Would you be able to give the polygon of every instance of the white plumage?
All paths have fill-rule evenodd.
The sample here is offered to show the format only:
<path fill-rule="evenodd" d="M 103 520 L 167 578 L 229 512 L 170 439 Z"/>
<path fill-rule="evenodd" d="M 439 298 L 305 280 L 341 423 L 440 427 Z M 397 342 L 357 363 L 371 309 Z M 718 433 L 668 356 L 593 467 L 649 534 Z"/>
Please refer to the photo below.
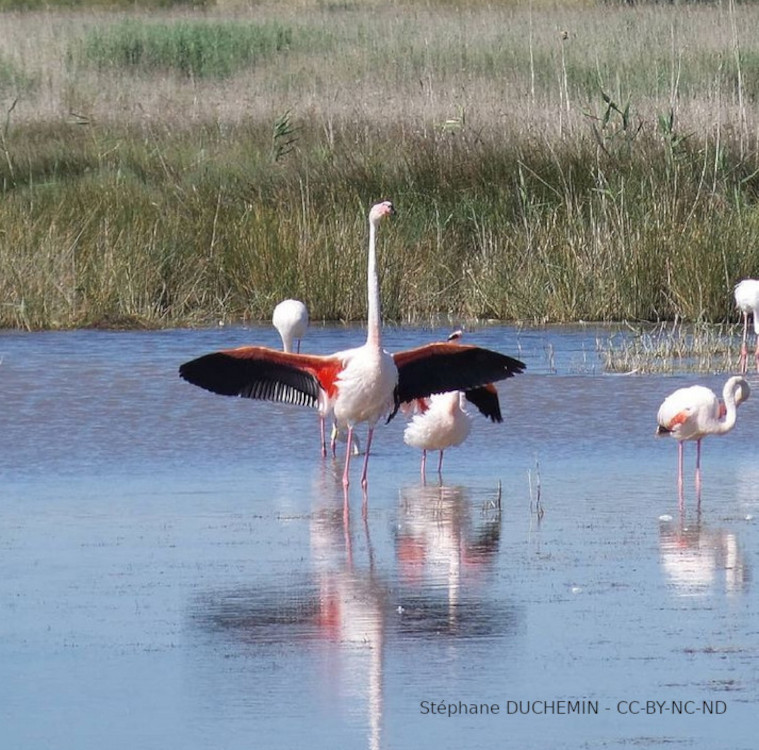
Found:
<path fill-rule="evenodd" d="M 747 355 L 748 316 L 753 315 L 754 334 L 756 338 L 755 359 L 757 369 L 759 373 L 759 279 L 745 279 L 737 284 L 734 290 L 735 301 L 743 316 L 743 332 L 739 368 L 741 373 L 745 374 L 747 370 Z"/>
<path fill-rule="evenodd" d="M 723 389 L 723 402 L 709 388 L 699 385 L 678 389 L 666 398 L 659 408 L 657 416 L 658 427 L 657 434 L 669 434 L 678 441 L 678 489 L 682 499 L 683 475 L 683 441 L 694 439 L 697 443 L 696 472 L 696 485 L 699 492 L 701 483 L 700 470 L 700 457 L 701 441 L 705 436 L 724 434 L 732 430 L 736 423 L 737 413 L 737 406 L 750 396 L 750 388 L 746 380 L 738 375 L 727 379 Z"/>
<path fill-rule="evenodd" d="M 404 430 L 404 441 L 409 445 L 426 451 L 431 450 L 443 451 L 448 448 L 460 445 L 468 436 L 471 430 L 472 418 L 466 409 L 464 392 L 458 391 L 430 395 L 425 410 L 415 415 Z"/>
<path fill-rule="evenodd" d="M 283 343 L 284 352 L 293 352 L 293 341 L 297 341 L 296 353 L 300 351 L 301 340 L 305 335 L 309 322 L 309 316 L 307 308 L 303 302 L 293 299 L 286 299 L 275 307 L 272 318 L 272 323 L 279 333 Z"/>

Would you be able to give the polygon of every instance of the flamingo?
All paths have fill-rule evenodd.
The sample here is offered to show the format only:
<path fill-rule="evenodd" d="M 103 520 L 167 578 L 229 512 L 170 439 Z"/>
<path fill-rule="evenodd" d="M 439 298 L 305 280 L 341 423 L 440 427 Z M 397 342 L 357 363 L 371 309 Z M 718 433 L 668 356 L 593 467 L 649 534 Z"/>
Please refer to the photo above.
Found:
<path fill-rule="evenodd" d="M 678 389 L 666 398 L 660 407 L 657 416 L 657 435 L 669 434 L 678 441 L 678 489 L 681 500 L 683 489 L 683 442 L 691 440 L 696 440 L 696 473 L 695 478 L 697 493 L 700 493 L 701 481 L 700 466 L 701 440 L 708 435 L 720 435 L 729 432 L 736 424 L 737 406 L 749 398 L 750 390 L 748 382 L 740 376 L 733 376 L 726 381 L 723 390 L 723 401 L 709 388 L 699 385 Z"/>
<path fill-rule="evenodd" d="M 296 353 L 300 353 L 300 343 L 304 336 L 309 323 L 309 315 L 307 307 L 303 302 L 293 299 L 285 299 L 275 307 L 272 318 L 272 323 L 279 333 L 283 344 L 283 351 L 288 352 L 293 352 L 293 341 L 297 341 Z M 331 410 L 331 404 L 325 399 L 319 403 L 321 454 L 325 458 L 327 454 L 326 445 L 325 420 Z M 345 439 L 344 432 L 339 435 L 337 430 L 333 428 L 331 441 L 333 456 L 335 453 L 336 439 Z M 358 455 L 360 451 L 360 443 L 356 435 L 353 447 L 354 455 Z"/>
<path fill-rule="evenodd" d="M 734 287 L 734 295 L 737 307 L 741 310 L 743 317 L 743 331 L 741 351 L 739 365 L 741 373 L 745 374 L 747 370 L 747 340 L 748 318 L 749 314 L 753 314 L 753 322 L 756 341 L 755 356 L 756 368 L 759 373 L 759 279 L 744 279 Z"/>
<path fill-rule="evenodd" d="M 441 475 L 444 452 L 448 448 L 457 446 L 464 442 L 470 433 L 472 424 L 472 416 L 466 409 L 467 401 L 473 403 L 483 415 L 498 423 L 502 422 L 498 393 L 493 383 L 467 391 L 459 390 L 434 394 L 427 399 L 419 399 L 416 403 L 417 412 L 404 430 L 404 442 L 408 445 L 422 450 L 421 467 L 422 483 L 426 478 L 426 465 L 427 451 L 434 450 L 439 451 L 438 474 Z M 461 339 L 462 331 L 456 331 L 448 337 L 448 342 Z"/>
<path fill-rule="evenodd" d="M 379 222 L 397 212 L 390 200 L 373 205 L 369 213 L 369 241 L 367 271 L 368 311 L 366 344 L 329 355 L 312 355 L 282 352 L 262 346 L 245 346 L 206 354 L 180 366 L 179 375 L 190 383 L 216 393 L 316 407 L 330 403 L 338 429 L 347 428 L 347 444 L 352 445 L 354 431 L 359 424 L 367 424 L 367 438 L 360 485 L 366 491 L 368 463 L 375 426 L 383 416 L 394 417 L 401 403 L 429 396 L 433 393 L 461 389 L 469 389 L 514 376 L 524 370 L 525 365 L 512 357 L 482 348 L 445 342 L 431 344 L 392 354 L 383 349 L 381 339 L 380 296 L 376 262 L 376 236 Z M 344 488 L 348 488 L 351 450 L 347 450 L 342 480 Z"/>
<path fill-rule="evenodd" d="M 293 342 L 297 341 L 296 352 L 300 352 L 301 340 L 305 335 L 309 322 L 309 316 L 307 307 L 303 302 L 293 299 L 286 299 L 279 303 L 273 311 L 272 322 L 279 333 L 283 344 L 283 351 L 288 352 L 293 352 Z"/>
<path fill-rule="evenodd" d="M 344 428 L 340 430 L 334 422 L 331 433 L 331 447 L 333 458 L 336 454 L 336 446 L 338 442 L 345 443 L 347 442 L 347 432 Z M 353 438 L 353 443 L 350 448 L 355 456 L 361 455 L 361 446 L 359 437 L 354 431 Z"/>

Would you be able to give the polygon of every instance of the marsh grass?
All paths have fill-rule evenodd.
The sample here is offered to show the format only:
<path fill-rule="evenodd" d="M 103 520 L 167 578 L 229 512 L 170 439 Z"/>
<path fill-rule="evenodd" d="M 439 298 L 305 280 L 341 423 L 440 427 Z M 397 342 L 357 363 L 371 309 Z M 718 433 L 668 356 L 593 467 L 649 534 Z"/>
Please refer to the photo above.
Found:
<path fill-rule="evenodd" d="M 735 39 L 729 13 L 722 7 L 491 6 L 474 2 L 460 6 L 411 4 L 400 9 L 358 0 L 349 3 L 235 4 L 191 10 L 16 13 L 3 17 L 0 84 L 0 325 L 30 328 L 113 324 L 158 326 L 267 318 L 278 300 L 294 295 L 307 301 L 313 319 L 354 320 L 365 317 L 366 210 L 372 202 L 391 197 L 400 212 L 379 237 L 384 315 L 396 323 L 443 316 L 543 323 L 600 320 L 708 322 L 733 319 L 732 287 L 740 278 L 759 273 L 759 120 L 750 76 L 759 48 L 752 35 Z M 742 29 L 759 20 L 759 7 L 738 6 Z"/>
<path fill-rule="evenodd" d="M 606 371 L 618 373 L 670 373 L 687 371 L 710 372 L 730 372 L 736 369 L 740 345 L 740 326 L 725 324 L 702 324 L 687 325 L 678 319 L 671 323 L 663 323 L 647 328 L 640 327 L 629 332 L 623 332 L 613 335 L 607 341 L 598 341 L 598 348 Z"/>
<path fill-rule="evenodd" d="M 225 78 L 239 71 L 256 65 L 290 49 L 295 42 L 293 28 L 274 22 L 259 24 L 232 22 L 187 21 L 159 22 L 127 19 L 105 28 L 97 27 L 87 32 L 80 44 L 72 45 L 68 55 L 73 65 L 91 65 L 98 69 L 135 70 L 144 74 L 156 71 L 175 72 L 188 77 Z"/>

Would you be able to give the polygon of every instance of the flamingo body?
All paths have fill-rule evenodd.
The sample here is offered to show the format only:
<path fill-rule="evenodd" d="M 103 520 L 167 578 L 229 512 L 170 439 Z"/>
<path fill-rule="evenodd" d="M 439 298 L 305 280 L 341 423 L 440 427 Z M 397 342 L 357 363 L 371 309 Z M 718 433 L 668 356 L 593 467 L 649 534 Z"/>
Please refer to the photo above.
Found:
<path fill-rule="evenodd" d="M 457 446 L 465 441 L 471 430 L 472 418 L 466 407 L 467 401 L 475 405 L 480 412 L 495 422 L 501 422 L 502 418 L 497 390 L 493 384 L 489 384 L 465 391 L 459 390 L 433 394 L 428 399 L 418 398 L 410 403 L 402 404 L 403 412 L 416 411 L 404 432 L 404 441 L 408 445 L 422 450 L 421 469 L 422 482 L 425 480 L 427 452 L 431 450 L 439 451 L 438 473 L 441 474 L 444 451 L 449 448 Z M 458 341 L 463 333 L 459 330 L 448 336 L 448 342 Z"/>
<path fill-rule="evenodd" d="M 723 402 L 709 388 L 698 385 L 678 389 L 666 398 L 659 408 L 657 416 L 657 435 L 668 434 L 678 441 L 678 488 L 682 500 L 683 472 L 683 441 L 697 441 L 696 475 L 696 485 L 699 492 L 701 483 L 700 468 L 701 441 L 705 436 L 724 434 L 732 430 L 736 423 L 737 413 L 737 406 L 750 396 L 750 388 L 746 380 L 739 376 L 733 376 L 727 380 L 723 388 Z"/>
<path fill-rule="evenodd" d="M 747 356 L 748 316 L 753 315 L 754 334 L 756 338 L 755 359 L 757 369 L 759 373 L 759 279 L 744 279 L 735 286 L 734 293 L 735 301 L 743 316 L 743 330 L 739 368 L 743 375 L 747 370 Z"/>
<path fill-rule="evenodd" d="M 453 344 L 431 344 L 391 355 L 382 348 L 379 306 L 379 287 L 376 269 L 375 241 L 377 226 L 382 219 L 395 213 L 392 203 L 385 201 L 374 206 L 369 213 L 368 294 L 367 342 L 362 346 L 325 356 L 285 352 L 258 346 L 248 346 L 211 353 L 185 363 L 179 367 L 180 376 L 191 383 L 216 393 L 309 406 L 321 410 L 331 405 L 338 427 L 348 427 L 347 443 L 352 444 L 354 427 L 366 422 L 368 429 L 361 483 L 365 489 L 367 482 L 367 469 L 374 426 L 387 413 L 392 419 L 402 402 L 423 398 L 437 392 L 474 388 L 512 376 L 524 370 L 524 363 L 505 355 L 476 347 Z M 347 450 L 342 485 L 348 486 L 351 451 Z"/>
<path fill-rule="evenodd" d="M 293 352 L 293 342 L 298 341 L 295 351 L 299 352 L 301 340 L 305 335 L 309 320 L 308 310 L 303 302 L 293 299 L 286 299 L 278 304 L 273 311 L 272 322 L 274 326 L 278 331 L 282 339 L 284 352 Z"/>
<path fill-rule="evenodd" d="M 415 403 L 417 412 L 404 430 L 404 442 L 408 445 L 422 450 L 421 474 L 424 481 L 426 470 L 426 455 L 428 451 L 439 451 L 438 473 L 441 473 L 444 451 L 457 446 L 464 442 L 470 433 L 472 425 L 472 417 L 466 408 L 467 401 L 475 405 L 482 414 L 490 418 L 494 422 L 502 422 L 500 407 L 497 390 L 492 383 L 469 391 L 455 391 L 433 394 L 427 399 L 418 399 Z"/>
<path fill-rule="evenodd" d="M 459 391 L 431 395 L 426 403 L 426 409 L 414 416 L 404 431 L 404 440 L 408 445 L 425 450 L 434 450 L 443 451 L 448 448 L 460 445 L 470 434 L 472 423 L 472 417 L 466 409 L 466 400 L 463 392 Z"/>

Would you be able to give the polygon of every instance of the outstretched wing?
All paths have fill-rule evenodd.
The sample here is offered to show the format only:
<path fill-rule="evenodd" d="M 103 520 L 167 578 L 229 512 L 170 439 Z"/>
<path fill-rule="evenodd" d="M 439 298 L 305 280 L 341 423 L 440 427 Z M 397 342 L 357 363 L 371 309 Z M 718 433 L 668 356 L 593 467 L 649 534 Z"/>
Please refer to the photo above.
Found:
<path fill-rule="evenodd" d="M 466 391 L 508 378 L 524 371 L 525 364 L 509 356 L 479 347 L 454 343 L 435 343 L 400 352 L 393 355 L 399 374 L 399 379 L 395 395 L 396 408 L 392 417 L 400 404 L 437 393 L 458 390 Z"/>
<path fill-rule="evenodd" d="M 247 346 L 211 353 L 180 365 L 179 373 L 182 378 L 193 384 L 217 394 L 288 403 L 313 407 L 317 406 L 320 392 L 331 390 L 339 365 L 335 358 L 287 353 L 266 347 Z"/>

